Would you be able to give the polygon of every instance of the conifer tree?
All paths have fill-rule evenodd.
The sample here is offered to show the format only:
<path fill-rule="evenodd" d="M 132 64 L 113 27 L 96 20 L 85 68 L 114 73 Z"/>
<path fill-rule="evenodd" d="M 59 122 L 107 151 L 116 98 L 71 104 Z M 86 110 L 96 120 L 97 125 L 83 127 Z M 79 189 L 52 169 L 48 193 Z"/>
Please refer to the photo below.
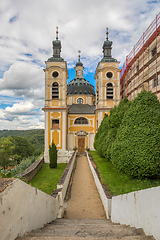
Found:
<path fill-rule="evenodd" d="M 49 157 L 50 165 L 49 163 L 50 168 L 56 168 L 57 166 L 57 150 L 56 146 L 54 142 L 52 142 L 52 143 L 49 147 Z"/>

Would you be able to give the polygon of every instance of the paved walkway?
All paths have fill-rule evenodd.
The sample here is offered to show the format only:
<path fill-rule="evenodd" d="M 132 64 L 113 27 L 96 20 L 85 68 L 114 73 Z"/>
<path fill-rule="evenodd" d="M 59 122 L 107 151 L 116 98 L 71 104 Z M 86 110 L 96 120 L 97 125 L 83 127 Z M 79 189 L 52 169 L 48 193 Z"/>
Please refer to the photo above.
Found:
<path fill-rule="evenodd" d="M 106 218 L 103 206 L 99 195 L 96 187 L 94 181 L 88 162 L 87 157 L 85 156 L 78 156 L 77 159 L 77 165 L 73 180 L 73 183 L 71 191 L 71 197 L 67 204 L 66 214 L 65 218 L 72 219 L 104 219 Z"/>

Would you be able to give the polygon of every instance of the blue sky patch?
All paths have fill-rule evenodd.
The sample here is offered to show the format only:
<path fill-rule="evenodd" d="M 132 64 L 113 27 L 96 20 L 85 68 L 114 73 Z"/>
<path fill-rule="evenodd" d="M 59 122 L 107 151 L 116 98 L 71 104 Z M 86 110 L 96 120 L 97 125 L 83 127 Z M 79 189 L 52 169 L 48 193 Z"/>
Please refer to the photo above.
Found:
<path fill-rule="evenodd" d="M 12 16 L 14 17 L 10 18 L 9 22 L 12 23 L 16 21 L 18 16 Z"/>

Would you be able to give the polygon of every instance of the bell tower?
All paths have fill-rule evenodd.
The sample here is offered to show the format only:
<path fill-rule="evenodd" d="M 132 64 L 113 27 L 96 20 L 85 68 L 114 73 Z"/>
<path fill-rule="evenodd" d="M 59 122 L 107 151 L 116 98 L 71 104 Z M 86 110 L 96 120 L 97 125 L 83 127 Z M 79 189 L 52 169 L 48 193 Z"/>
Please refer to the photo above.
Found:
<path fill-rule="evenodd" d="M 66 150 L 66 143 L 67 121 L 67 101 L 66 97 L 67 89 L 67 83 L 68 75 L 67 64 L 61 56 L 61 42 L 58 38 L 58 28 L 57 26 L 56 35 L 56 40 L 52 41 L 53 47 L 53 56 L 49 58 L 46 62 L 46 68 L 44 69 L 45 75 L 45 107 L 42 109 L 45 113 L 45 151 L 44 155 L 45 159 L 45 162 L 49 162 L 49 148 L 50 144 L 54 141 L 58 149 Z"/>
<path fill-rule="evenodd" d="M 112 48 L 112 41 L 109 41 L 108 34 L 108 29 L 107 27 L 106 36 L 106 40 L 104 41 L 103 48 L 103 57 L 101 61 L 99 62 L 95 73 L 96 85 L 96 122 L 97 120 L 96 128 L 97 130 L 100 125 L 105 113 L 108 114 L 111 108 L 118 105 L 120 98 L 120 74 L 119 63 L 116 59 L 112 58 L 111 52 Z"/>

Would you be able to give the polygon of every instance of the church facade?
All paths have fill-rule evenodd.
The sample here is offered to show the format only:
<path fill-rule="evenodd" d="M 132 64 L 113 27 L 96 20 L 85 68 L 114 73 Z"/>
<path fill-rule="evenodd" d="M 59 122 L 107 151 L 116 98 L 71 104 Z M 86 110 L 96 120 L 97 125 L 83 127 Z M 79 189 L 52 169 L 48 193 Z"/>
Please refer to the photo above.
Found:
<path fill-rule="evenodd" d="M 103 120 L 104 115 L 109 113 L 110 109 L 118 105 L 120 98 L 120 77 L 119 62 L 111 56 L 112 42 L 108 40 L 108 29 L 106 39 L 103 45 L 103 59 L 99 62 L 95 73 L 96 87 L 96 91 L 94 90 L 94 86 L 90 84 L 87 80 L 83 78 L 83 64 L 80 59 L 80 54 L 78 61 L 75 66 L 75 78 L 67 84 L 68 74 L 67 63 L 61 56 L 61 42 L 58 38 L 58 29 L 56 35 L 56 40 L 52 42 L 53 44 L 53 56 L 46 61 L 46 68 L 44 69 L 45 75 L 45 105 L 43 109 L 45 113 L 45 154 L 44 152 L 45 162 L 49 162 L 49 147 L 53 140 L 60 152 L 70 151 L 77 147 L 79 152 L 84 152 L 86 148 L 93 150 L 94 138 L 98 128 Z"/>

